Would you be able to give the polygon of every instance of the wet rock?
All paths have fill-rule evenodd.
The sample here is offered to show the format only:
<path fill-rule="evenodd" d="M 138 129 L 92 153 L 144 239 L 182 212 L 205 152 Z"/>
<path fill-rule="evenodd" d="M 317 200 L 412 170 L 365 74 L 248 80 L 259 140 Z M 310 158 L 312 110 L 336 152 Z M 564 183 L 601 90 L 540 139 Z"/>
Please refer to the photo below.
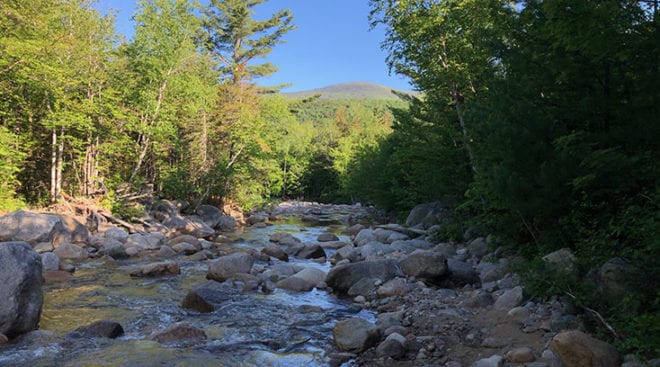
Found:
<path fill-rule="evenodd" d="M 240 295 L 240 291 L 227 284 L 219 283 L 215 281 L 208 281 L 200 285 L 193 287 L 187 294 L 182 302 L 182 308 L 194 310 L 198 312 L 205 313 L 212 312 L 226 303 L 231 301 Z"/>
<path fill-rule="evenodd" d="M 106 230 L 104 234 L 105 238 L 118 241 L 121 243 L 125 243 L 128 238 L 129 234 L 127 232 L 120 228 L 115 227 L 111 227 L 107 229 Z"/>
<path fill-rule="evenodd" d="M 313 244 L 309 245 L 305 245 L 295 256 L 305 259 L 313 259 L 324 258 L 327 256 L 323 248 L 318 244 Z"/>
<path fill-rule="evenodd" d="M 52 252 L 55 254 L 61 259 L 72 259 L 77 260 L 89 258 L 89 254 L 87 250 L 76 245 L 69 243 L 63 243 Z"/>
<path fill-rule="evenodd" d="M 507 290 L 501 295 L 496 299 L 494 306 L 496 309 L 505 310 L 507 311 L 513 308 L 518 306 L 522 304 L 523 298 L 523 291 L 522 287 L 518 286 L 511 289 Z"/>
<path fill-rule="evenodd" d="M 317 237 L 317 241 L 320 242 L 328 242 L 339 241 L 339 238 L 333 233 L 322 233 Z"/>
<path fill-rule="evenodd" d="M 521 347 L 508 351 L 505 355 L 506 360 L 511 363 L 524 363 L 533 362 L 535 359 L 534 353 L 532 349 L 528 347 Z"/>
<path fill-rule="evenodd" d="M 303 269 L 292 276 L 293 277 L 302 279 L 311 284 L 315 287 L 319 287 L 324 282 L 326 277 L 326 273 L 320 269 L 308 267 Z"/>
<path fill-rule="evenodd" d="M 295 266 L 288 264 L 280 263 L 272 266 L 267 270 L 260 274 L 260 278 L 264 280 L 270 280 L 276 282 L 284 278 L 291 276 L 297 272 Z"/>
<path fill-rule="evenodd" d="M 180 269 L 177 263 L 173 262 L 155 262 L 157 263 L 152 263 L 141 266 L 141 267 L 130 272 L 130 275 L 134 277 L 154 277 L 170 275 L 175 275 L 180 274 Z"/>
<path fill-rule="evenodd" d="M 54 253 L 50 252 L 46 252 L 46 253 L 41 254 L 41 260 L 43 268 L 42 268 L 44 272 L 49 271 L 55 271 L 59 270 L 60 260 L 60 258 Z"/>
<path fill-rule="evenodd" d="M 43 285 L 41 258 L 28 243 L 21 241 L 0 243 L 0 293 L 0 333 L 12 338 L 28 332 L 37 328 L 42 310 L 43 298 L 42 283 Z"/>
<path fill-rule="evenodd" d="M 580 331 L 573 330 L 557 334 L 551 341 L 550 348 L 567 367 L 589 367 L 593 366 L 606 367 L 611 367 L 620 366 L 621 360 L 620 356 L 614 347 L 600 340 L 594 338 Z"/>
<path fill-rule="evenodd" d="M 448 273 L 447 259 L 442 254 L 431 251 L 418 250 L 414 252 L 400 262 L 399 265 L 404 274 L 408 276 L 413 276 L 419 278 L 424 278 L 432 280 L 438 279 Z"/>
<path fill-rule="evenodd" d="M 380 337 L 378 329 L 375 325 L 361 318 L 349 318 L 336 323 L 333 329 L 333 338 L 336 346 L 342 351 L 357 353 L 359 353 L 375 345 L 379 341 Z"/>
<path fill-rule="evenodd" d="M 377 289 L 376 293 L 378 297 L 383 298 L 394 296 L 405 296 L 408 292 L 408 286 L 406 280 L 402 278 L 396 278 L 386 282 L 381 286 Z"/>
<path fill-rule="evenodd" d="M 93 323 L 76 329 L 75 333 L 79 334 L 81 337 L 88 338 L 102 337 L 114 339 L 124 334 L 124 330 L 122 326 L 118 323 L 113 321 L 107 321 L 98 321 Z"/>
<path fill-rule="evenodd" d="M 156 332 L 148 337 L 149 340 L 157 341 L 161 344 L 183 346 L 190 346 L 204 342 L 207 338 L 205 331 L 186 324 L 177 324 L 160 331 Z"/>
<path fill-rule="evenodd" d="M 275 258 L 282 261 L 289 261 L 289 257 L 288 254 L 277 245 L 275 244 L 269 244 L 261 250 L 262 252 L 263 253 L 267 255 Z"/>
<path fill-rule="evenodd" d="M 233 254 L 221 257 L 210 263 L 206 278 L 222 282 L 230 278 L 233 274 L 240 273 L 250 273 L 252 266 L 254 262 L 254 258 L 245 252 L 238 252 Z"/>
<path fill-rule="evenodd" d="M 374 261 L 366 261 L 337 266 L 330 271 L 326 278 L 326 283 L 337 292 L 345 294 L 351 287 L 361 279 L 366 278 L 374 278 L 384 282 L 399 276 L 403 275 L 396 261 L 394 260 L 376 260 Z"/>
<path fill-rule="evenodd" d="M 277 282 L 276 285 L 277 288 L 288 290 L 296 292 L 309 291 L 315 287 L 311 283 L 301 278 L 291 276 L 291 277 L 286 278 Z"/>
<path fill-rule="evenodd" d="M 387 337 L 384 341 L 380 343 L 376 349 L 376 355 L 379 357 L 390 357 L 394 359 L 399 359 L 406 354 L 406 338 L 402 335 L 395 332 L 387 336 Z"/>
<path fill-rule="evenodd" d="M 472 367 L 502 367 L 505 365 L 505 361 L 503 357 L 498 355 L 493 355 L 491 357 L 479 360 L 472 364 Z"/>

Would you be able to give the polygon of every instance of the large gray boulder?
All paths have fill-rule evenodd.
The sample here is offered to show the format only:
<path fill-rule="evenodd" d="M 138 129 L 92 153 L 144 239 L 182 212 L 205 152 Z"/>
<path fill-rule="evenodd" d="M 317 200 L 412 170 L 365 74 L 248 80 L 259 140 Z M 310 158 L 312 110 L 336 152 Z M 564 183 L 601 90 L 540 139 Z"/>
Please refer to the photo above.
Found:
<path fill-rule="evenodd" d="M 448 272 L 447 258 L 440 253 L 432 251 L 417 250 L 404 259 L 400 261 L 399 265 L 406 276 L 413 276 L 419 278 L 423 278 L 431 280 L 435 280 L 445 276 Z"/>
<path fill-rule="evenodd" d="M 232 275 L 240 273 L 250 273 L 255 258 L 244 252 L 238 252 L 233 254 L 221 257 L 210 263 L 206 278 L 222 282 L 232 277 Z"/>
<path fill-rule="evenodd" d="M 42 286 L 43 282 L 41 257 L 27 242 L 0 242 L 0 291 L 0 334 L 4 334 L 11 338 L 28 332 L 37 329 L 43 305 L 43 295 Z"/>
<path fill-rule="evenodd" d="M 223 215 L 222 211 L 217 207 L 210 205 L 201 205 L 196 211 L 196 213 L 209 227 L 214 228 L 218 225 Z"/>
<path fill-rule="evenodd" d="M 88 243 L 91 237 L 88 229 L 73 218 L 64 215 L 42 214 L 19 210 L 0 217 L 0 241 L 24 241 L 29 243 L 33 246 L 39 243 L 44 242 L 52 243 L 56 247 L 65 242 L 80 243 Z"/>
<path fill-rule="evenodd" d="M 412 209 L 406 220 L 406 226 L 427 229 L 434 225 L 446 223 L 453 213 L 448 203 L 438 202 L 433 202 L 431 203 L 419 204 Z"/>
<path fill-rule="evenodd" d="M 350 288 L 360 280 L 364 278 L 371 278 L 380 280 L 382 283 L 399 276 L 403 275 L 396 261 L 387 259 L 389 260 L 384 260 L 366 261 L 336 266 L 328 274 L 326 278 L 327 285 L 331 287 L 337 292 L 346 294 Z"/>

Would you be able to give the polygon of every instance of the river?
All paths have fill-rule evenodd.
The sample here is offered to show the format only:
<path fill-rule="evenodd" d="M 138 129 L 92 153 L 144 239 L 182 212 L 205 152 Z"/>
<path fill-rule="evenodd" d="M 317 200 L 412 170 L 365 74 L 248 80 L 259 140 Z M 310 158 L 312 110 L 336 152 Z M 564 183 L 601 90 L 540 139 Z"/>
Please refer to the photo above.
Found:
<path fill-rule="evenodd" d="M 155 278 L 136 278 L 129 276 L 131 268 L 158 260 L 144 257 L 119 261 L 96 259 L 76 264 L 76 271 L 70 280 L 45 284 L 44 304 L 39 331 L 32 333 L 4 347 L 0 356 L 0 366 L 28 366 L 32 367 L 61 366 L 312 366 L 326 366 L 329 362 L 328 353 L 336 352 L 332 338 L 332 327 L 340 319 L 357 316 L 374 322 L 374 314 L 356 306 L 350 301 L 338 299 L 326 291 L 315 289 L 309 292 L 290 292 L 279 289 L 267 294 L 260 291 L 249 291 L 211 313 L 201 313 L 181 308 L 181 301 L 193 286 L 204 283 L 209 261 L 192 261 L 182 257 L 176 259 L 181 269 L 181 275 Z M 214 244 L 213 252 L 244 251 L 250 249 L 261 250 L 268 242 L 270 235 L 277 232 L 290 232 L 304 242 L 315 241 L 319 234 L 328 231 L 336 232 L 342 240 L 349 241 L 348 237 L 339 235 L 342 229 L 336 220 L 339 212 L 314 225 L 308 225 L 291 216 L 264 228 L 249 227 L 229 240 Z M 151 334 L 177 323 L 184 323 L 206 331 L 206 342 L 190 346 L 166 345 L 145 339 Z M 76 328 L 101 320 L 119 321 L 126 334 L 116 339 L 99 338 L 87 339 L 71 334 Z M 311 260 L 291 259 L 292 264 L 329 270 L 329 262 L 319 263 Z M 256 262 L 255 266 L 268 267 L 267 262 Z"/>

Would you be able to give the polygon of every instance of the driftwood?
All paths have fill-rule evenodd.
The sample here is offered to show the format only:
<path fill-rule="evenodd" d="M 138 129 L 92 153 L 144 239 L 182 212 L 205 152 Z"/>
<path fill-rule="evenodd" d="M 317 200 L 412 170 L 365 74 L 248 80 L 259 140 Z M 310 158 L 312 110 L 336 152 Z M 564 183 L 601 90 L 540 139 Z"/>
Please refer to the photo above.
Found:
<path fill-rule="evenodd" d="M 137 233 L 143 233 L 145 232 L 138 229 L 133 225 L 121 219 L 115 217 L 111 214 L 101 210 L 97 213 L 109 221 L 122 226 L 128 229 L 130 234 Z"/>
<path fill-rule="evenodd" d="M 580 307 L 598 319 L 603 325 L 614 337 L 618 339 L 619 337 L 618 333 L 617 333 L 611 325 L 606 321 L 602 315 L 595 310 L 591 308 L 584 306 L 580 305 L 579 307 Z M 569 292 L 565 292 L 568 296 L 574 300 L 578 299 L 573 294 Z"/>

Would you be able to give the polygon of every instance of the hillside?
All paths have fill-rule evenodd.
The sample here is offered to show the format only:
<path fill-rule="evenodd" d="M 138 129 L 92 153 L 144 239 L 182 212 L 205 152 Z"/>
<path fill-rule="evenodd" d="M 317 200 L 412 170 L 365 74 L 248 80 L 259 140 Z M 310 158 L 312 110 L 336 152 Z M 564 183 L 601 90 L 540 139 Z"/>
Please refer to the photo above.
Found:
<path fill-rule="evenodd" d="M 343 99 L 376 99 L 395 100 L 399 98 L 391 92 L 392 88 L 372 83 L 364 82 L 351 82 L 338 84 L 306 91 L 287 93 L 283 93 L 284 96 L 295 99 L 307 98 L 316 95 L 321 95 L 320 99 L 330 100 Z M 416 94 L 415 92 L 398 90 L 396 91 L 411 94 Z"/>

